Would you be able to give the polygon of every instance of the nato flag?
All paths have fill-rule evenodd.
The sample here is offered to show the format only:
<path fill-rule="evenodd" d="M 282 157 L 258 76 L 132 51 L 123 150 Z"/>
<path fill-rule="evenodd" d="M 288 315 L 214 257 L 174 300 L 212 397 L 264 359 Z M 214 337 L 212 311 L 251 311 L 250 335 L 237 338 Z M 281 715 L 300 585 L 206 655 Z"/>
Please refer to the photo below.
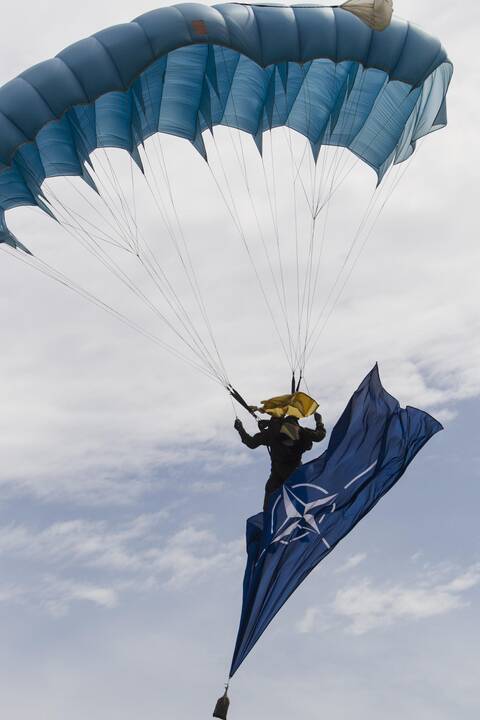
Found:
<path fill-rule="evenodd" d="M 443 428 L 440 423 L 423 411 L 409 407 L 402 409 L 397 401 L 383 389 L 376 365 L 356 391 L 333 431 L 327 450 L 318 458 L 300 467 L 270 499 L 267 511 L 249 519 L 247 523 L 247 543 L 248 559 L 244 582 L 242 615 L 230 675 L 233 675 L 281 607 L 312 570 L 355 526 L 397 482 L 415 456 L 431 437 Z"/>

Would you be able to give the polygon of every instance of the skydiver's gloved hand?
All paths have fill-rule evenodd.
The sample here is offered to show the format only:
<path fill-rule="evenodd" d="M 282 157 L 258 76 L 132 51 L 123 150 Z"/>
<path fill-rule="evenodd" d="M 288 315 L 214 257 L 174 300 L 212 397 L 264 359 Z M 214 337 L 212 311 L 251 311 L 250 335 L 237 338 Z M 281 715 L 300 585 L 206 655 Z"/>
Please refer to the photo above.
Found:
<path fill-rule="evenodd" d="M 325 430 L 323 419 L 321 414 L 317 412 L 317 413 L 314 414 L 314 417 L 316 425 L 317 430 Z"/>
<path fill-rule="evenodd" d="M 238 418 L 235 420 L 234 427 L 238 432 L 240 432 L 244 431 L 243 425 L 240 419 Z"/>
<path fill-rule="evenodd" d="M 324 439 L 326 435 L 326 431 L 321 414 L 319 413 L 315 413 L 314 416 L 316 426 L 314 430 L 307 430 L 308 437 L 314 442 L 319 442 Z"/>

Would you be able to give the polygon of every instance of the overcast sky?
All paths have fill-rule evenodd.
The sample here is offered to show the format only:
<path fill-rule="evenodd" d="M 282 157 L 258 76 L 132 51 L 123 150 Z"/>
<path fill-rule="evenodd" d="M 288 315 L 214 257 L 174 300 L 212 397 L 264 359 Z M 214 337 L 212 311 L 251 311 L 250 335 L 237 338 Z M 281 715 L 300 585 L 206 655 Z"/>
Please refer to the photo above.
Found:
<path fill-rule="evenodd" d="M 95 307 L 2 252 L 0 266 L 1 355 L 0 476 L 0 713 L 12 720 L 54 720 L 209 717 L 229 666 L 240 611 L 245 519 L 258 511 L 268 470 L 267 455 L 244 450 L 232 428 L 234 413 L 225 391 Z M 447 129 L 426 138 L 382 216 L 308 367 L 309 389 L 318 400 L 329 431 L 360 381 L 378 360 L 384 386 L 403 403 L 424 408 L 444 422 L 446 430 L 431 441 L 400 483 L 296 592 L 243 665 L 233 683 L 231 717 L 287 719 L 294 715 L 366 719 L 469 720 L 479 714 L 480 547 L 478 525 L 480 454 L 478 439 L 480 359 L 478 182 L 480 163 L 477 134 L 480 112 L 477 52 L 480 12 L 476 0 L 453 3 L 446 0 L 396 0 L 396 11 L 441 38 L 455 64 Z M 203 162 L 192 149 L 172 144 L 166 149 L 177 158 L 172 175 L 218 340 L 231 378 L 253 403 L 285 389 L 289 373 L 244 253 L 218 197 L 211 203 Z M 69 2 L 19 0 L 1 11 L 0 83 L 100 28 L 130 19 L 161 4 L 134 0 Z M 65 231 L 32 209 L 10 213 L 10 226 L 35 252 L 73 272 L 139 318 L 120 290 L 81 254 Z M 376 183 L 372 172 L 359 167 L 352 173 L 332 211 L 332 248 L 352 216 Z M 161 225 L 140 196 L 139 209 L 151 238 L 161 241 Z M 241 191 L 241 176 L 231 178 L 234 190 Z M 246 162 L 255 163 L 253 145 Z"/>

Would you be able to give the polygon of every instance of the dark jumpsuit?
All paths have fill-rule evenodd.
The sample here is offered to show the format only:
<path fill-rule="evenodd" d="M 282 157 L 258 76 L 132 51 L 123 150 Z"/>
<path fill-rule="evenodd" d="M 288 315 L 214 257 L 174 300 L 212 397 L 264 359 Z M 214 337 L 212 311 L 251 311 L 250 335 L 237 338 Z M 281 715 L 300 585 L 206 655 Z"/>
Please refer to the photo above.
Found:
<path fill-rule="evenodd" d="M 320 415 L 316 415 L 316 429 L 302 428 L 294 418 L 288 418 L 288 422 L 298 425 L 298 440 L 291 442 L 280 431 L 285 420 L 281 418 L 272 418 L 263 430 L 252 436 L 247 433 L 243 427 L 238 429 L 242 442 L 251 449 L 266 445 L 271 457 L 271 473 L 265 487 L 264 512 L 266 507 L 269 496 L 279 488 L 302 463 L 302 454 L 311 449 L 314 442 L 320 442 L 325 438 L 326 432 Z"/>

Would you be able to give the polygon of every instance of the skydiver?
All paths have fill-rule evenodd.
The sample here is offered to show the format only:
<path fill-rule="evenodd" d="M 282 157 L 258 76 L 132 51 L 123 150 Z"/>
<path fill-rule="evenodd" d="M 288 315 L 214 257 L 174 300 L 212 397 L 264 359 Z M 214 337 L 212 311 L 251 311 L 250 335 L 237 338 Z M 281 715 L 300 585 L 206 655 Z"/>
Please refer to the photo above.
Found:
<path fill-rule="evenodd" d="M 240 436 L 242 443 L 252 450 L 262 446 L 267 446 L 271 459 L 271 472 L 266 484 L 263 510 L 266 511 L 268 500 L 271 494 L 281 487 L 292 474 L 302 463 L 302 454 L 311 449 L 314 443 L 322 441 L 327 434 L 320 414 L 315 412 L 314 417 L 316 425 L 315 429 L 305 428 L 300 425 L 297 418 L 293 416 L 281 417 L 273 417 L 269 420 L 259 420 L 259 432 L 252 436 L 246 432 L 241 421 L 237 418 L 234 425 Z"/>

